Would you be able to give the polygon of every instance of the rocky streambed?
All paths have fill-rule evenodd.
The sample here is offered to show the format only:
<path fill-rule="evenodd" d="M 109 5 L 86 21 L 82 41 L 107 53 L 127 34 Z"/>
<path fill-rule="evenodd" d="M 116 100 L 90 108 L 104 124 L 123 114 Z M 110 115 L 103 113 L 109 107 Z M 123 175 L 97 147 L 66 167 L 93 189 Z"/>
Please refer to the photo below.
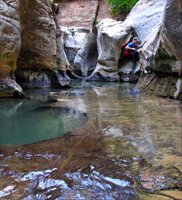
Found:
<path fill-rule="evenodd" d="M 27 91 L 28 96 L 30 96 L 30 102 L 38 102 L 38 108 L 33 111 L 35 120 L 38 113 L 37 109 L 44 108 L 43 114 L 46 115 L 45 107 L 49 107 L 48 112 L 52 107 L 52 112 L 65 108 L 74 109 L 73 115 L 68 115 L 67 121 L 63 120 L 59 128 L 54 122 L 52 132 L 57 128 L 61 129 L 74 123 L 73 116 L 78 117 L 76 122 L 78 126 L 68 131 L 62 136 L 58 135 L 48 139 L 46 138 L 30 144 L 17 144 L 1 145 L 0 150 L 0 198 L 3 199 L 118 199 L 181 199 L 182 195 L 182 154 L 181 148 L 182 106 L 180 102 L 168 99 L 164 99 L 143 95 L 134 85 L 117 83 L 81 82 L 75 82 L 72 88 L 60 91 L 56 90 L 45 90 L 41 95 L 35 90 Z M 14 115 L 26 108 L 19 104 L 18 108 L 14 110 Z M 3 128 L 2 116 L 5 118 L 4 114 L 5 106 L 0 112 L 1 119 L 0 123 Z M 40 119 L 40 124 L 44 124 L 44 117 Z M 32 124 L 32 135 L 35 131 Z M 83 123 L 79 124 L 80 118 Z M 4 135 L 1 130 L 1 137 Z M 62 115 L 58 111 L 57 115 Z M 26 137 L 26 130 L 24 137 Z"/>

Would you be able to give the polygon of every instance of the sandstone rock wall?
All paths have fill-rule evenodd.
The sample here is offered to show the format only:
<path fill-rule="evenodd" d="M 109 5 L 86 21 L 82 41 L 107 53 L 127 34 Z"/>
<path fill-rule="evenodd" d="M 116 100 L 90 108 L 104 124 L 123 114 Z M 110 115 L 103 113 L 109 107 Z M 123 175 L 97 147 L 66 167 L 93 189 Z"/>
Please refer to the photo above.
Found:
<path fill-rule="evenodd" d="M 9 85 L 13 86 L 13 82 L 11 80 L 15 74 L 17 82 L 24 87 L 49 87 L 55 85 L 59 85 L 59 81 L 56 77 L 56 73 L 54 72 L 57 68 L 56 55 L 57 51 L 56 40 L 56 26 L 55 22 L 53 18 L 53 13 L 50 1 L 48 0 L 43 1 L 39 0 L 0 0 L 0 20 L 1 26 L 0 49 L 0 72 L 1 92 L 3 96 L 3 90 L 12 88 Z M 10 82 L 12 84 L 5 85 L 3 84 Z M 4 78 L 7 81 L 3 81 Z M 7 96 L 7 90 L 5 95 Z M 11 91 L 10 95 L 11 97 L 12 93 Z"/>
<path fill-rule="evenodd" d="M 20 11 L 21 33 L 21 43 L 22 41 L 21 49 L 17 65 L 20 68 L 30 68 L 34 66 L 41 66 L 47 68 L 52 69 L 53 65 L 55 61 L 56 53 L 56 27 L 54 22 L 53 17 L 51 6 L 48 0 L 40 1 L 42 0 L 20 0 Z"/>
<path fill-rule="evenodd" d="M 83 0 L 70 0 L 68 1 L 64 1 L 59 3 L 60 7 L 58 15 L 58 22 L 59 26 L 70 27 L 80 27 L 85 28 L 92 29 L 93 24 L 96 18 L 96 14 L 98 9 L 98 0 L 91 0 L 87 1 Z"/>
<path fill-rule="evenodd" d="M 53 14 L 49 0 L 42 1 L 40 0 L 31 0 L 33 1 L 25 0 L 20 0 L 20 12 L 21 34 L 21 48 L 17 63 L 17 69 L 15 74 L 18 82 L 24 87 L 51 87 L 51 74 L 53 70 L 57 68 L 56 57 L 56 27 L 55 22 L 53 19 Z"/>
<path fill-rule="evenodd" d="M 166 7 L 163 26 L 160 32 L 160 37 L 158 49 L 157 49 L 153 64 L 151 65 L 151 69 L 155 72 L 153 73 L 141 78 L 138 83 L 138 87 L 150 94 L 152 94 L 165 97 L 169 97 L 182 100 L 182 47 L 181 49 L 182 43 L 182 15 L 181 11 L 182 5 L 182 1 L 174 0 L 169 0 L 166 5 Z"/>
<path fill-rule="evenodd" d="M 18 13 L 19 5 L 19 1 L 17 0 L 12 1 L 8 0 L 0 0 L 0 27 L 1 31 L 0 44 L 0 78 L 10 76 L 12 76 L 14 71 L 16 67 L 16 62 L 19 54 L 21 43 L 20 32 L 21 26 L 20 28 L 19 17 L 19 11 Z"/>
<path fill-rule="evenodd" d="M 14 71 L 16 68 L 16 64 L 21 46 L 21 38 L 20 34 L 21 28 L 19 21 L 19 0 L 0 0 L 0 35 L 1 33 L 0 40 L 0 97 L 9 96 L 13 95 L 13 94 L 16 90 L 18 87 L 18 91 L 22 91 L 20 86 L 17 85 L 15 81 L 11 80 L 13 77 Z"/>

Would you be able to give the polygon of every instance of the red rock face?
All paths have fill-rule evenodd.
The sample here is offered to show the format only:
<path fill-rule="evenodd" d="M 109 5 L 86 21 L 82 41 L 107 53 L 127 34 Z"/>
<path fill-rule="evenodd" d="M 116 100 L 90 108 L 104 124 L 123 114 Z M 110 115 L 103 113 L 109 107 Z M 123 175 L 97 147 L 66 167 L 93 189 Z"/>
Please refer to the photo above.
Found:
<path fill-rule="evenodd" d="M 95 20 L 96 15 L 98 8 L 98 0 L 91 0 L 87 1 L 83 0 L 71 0 L 67 1 L 59 3 L 60 9 L 59 8 L 58 18 L 58 22 L 60 26 L 64 26 L 69 27 L 73 26 L 78 27 L 82 27 L 91 29 L 93 24 Z"/>
<path fill-rule="evenodd" d="M 112 17 L 109 11 L 109 5 L 103 0 L 71 0 L 67 1 L 64 1 L 59 3 L 58 23 L 60 26 L 73 27 L 71 26 L 77 27 L 81 27 L 85 28 L 92 29 L 95 24 L 105 18 L 112 18 Z"/>

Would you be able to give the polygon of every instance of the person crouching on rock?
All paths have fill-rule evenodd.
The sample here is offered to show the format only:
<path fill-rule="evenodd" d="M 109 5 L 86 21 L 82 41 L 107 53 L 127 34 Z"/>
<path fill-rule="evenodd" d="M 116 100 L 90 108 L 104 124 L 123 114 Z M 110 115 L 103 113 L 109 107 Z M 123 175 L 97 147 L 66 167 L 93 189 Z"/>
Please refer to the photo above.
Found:
<path fill-rule="evenodd" d="M 132 71 L 133 73 L 136 68 L 137 61 L 140 65 L 140 68 L 142 72 L 147 73 L 147 71 L 145 69 L 144 64 L 140 58 L 139 53 L 139 48 L 141 47 L 139 39 L 136 37 L 135 36 L 132 40 L 132 42 L 129 42 L 125 47 L 123 53 L 123 57 L 133 58 L 132 59 Z M 141 53 L 141 48 L 140 51 Z"/>

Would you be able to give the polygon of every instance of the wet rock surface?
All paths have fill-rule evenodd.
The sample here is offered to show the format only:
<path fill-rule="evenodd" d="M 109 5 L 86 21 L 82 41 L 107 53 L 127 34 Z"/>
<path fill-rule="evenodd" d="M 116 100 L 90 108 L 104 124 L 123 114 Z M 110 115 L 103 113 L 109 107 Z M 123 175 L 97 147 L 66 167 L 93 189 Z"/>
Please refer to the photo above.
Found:
<path fill-rule="evenodd" d="M 182 100 L 182 81 L 181 77 L 163 74 L 163 75 L 152 73 L 153 74 L 143 75 L 137 84 L 140 89 L 151 95 L 154 95 L 162 97 L 170 97 L 170 98 Z"/>

